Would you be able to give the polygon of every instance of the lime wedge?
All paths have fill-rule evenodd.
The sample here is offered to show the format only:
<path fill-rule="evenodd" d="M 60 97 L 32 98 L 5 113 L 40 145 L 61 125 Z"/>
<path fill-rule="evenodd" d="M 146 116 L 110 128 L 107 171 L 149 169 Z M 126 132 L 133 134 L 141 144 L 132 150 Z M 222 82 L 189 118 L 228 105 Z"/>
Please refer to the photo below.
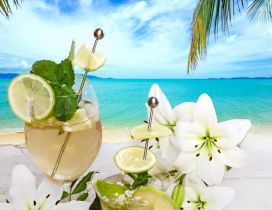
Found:
<path fill-rule="evenodd" d="M 132 129 L 131 132 L 131 137 L 134 139 L 141 140 L 145 139 L 149 139 L 160 138 L 160 137 L 172 135 L 174 133 L 168 127 L 158 124 L 152 124 L 151 128 L 152 129 L 148 130 L 148 126 L 147 124 L 143 124 L 138 126 L 137 126 Z"/>
<path fill-rule="evenodd" d="M 160 190 L 150 186 L 145 186 L 141 188 L 139 188 L 134 192 L 133 197 L 133 198 L 142 200 L 142 199 L 147 201 L 150 206 L 152 206 L 152 209 L 155 210 L 178 210 L 173 201 L 166 193 Z"/>
<path fill-rule="evenodd" d="M 81 108 L 79 109 L 78 109 L 72 119 L 64 123 L 63 130 L 67 132 L 76 132 L 85 130 L 90 129 L 92 128 L 93 124 L 93 122 L 89 117 L 85 109 Z"/>
<path fill-rule="evenodd" d="M 135 174 L 144 172 L 149 170 L 155 166 L 156 162 L 156 157 L 154 153 L 149 150 L 147 152 L 146 160 L 143 160 L 144 151 L 144 147 L 136 146 L 131 146 L 122 149 L 118 152 L 116 154 L 114 158 L 115 163 L 118 168 L 123 171 L 129 173 L 135 173 Z"/>
<path fill-rule="evenodd" d="M 91 56 L 94 59 L 91 59 L 91 62 L 89 66 L 88 71 L 94 71 L 98 69 L 104 65 L 106 61 L 106 58 L 101 55 L 97 53 L 92 53 Z"/>
<path fill-rule="evenodd" d="M 14 113 L 25 122 L 30 123 L 36 120 L 40 120 L 44 119 L 49 116 L 53 109 L 55 104 L 55 97 L 54 92 L 50 85 L 42 78 L 36 75 L 32 74 L 23 74 L 14 78 L 11 82 L 8 89 L 8 97 L 9 103 Z"/>
<path fill-rule="evenodd" d="M 99 180 L 96 182 L 96 186 L 97 192 L 98 192 L 100 196 L 104 196 L 111 200 L 116 198 L 121 195 L 125 193 L 128 188 L 125 186 L 123 186 L 116 184 L 109 183 L 103 180 Z"/>
<path fill-rule="evenodd" d="M 90 48 L 85 44 L 81 46 L 76 55 L 73 61 L 74 64 L 85 70 L 90 71 L 94 71 L 98 69 L 102 66 L 103 66 L 106 60 L 103 56 L 97 53 L 93 53 L 91 48 Z"/>

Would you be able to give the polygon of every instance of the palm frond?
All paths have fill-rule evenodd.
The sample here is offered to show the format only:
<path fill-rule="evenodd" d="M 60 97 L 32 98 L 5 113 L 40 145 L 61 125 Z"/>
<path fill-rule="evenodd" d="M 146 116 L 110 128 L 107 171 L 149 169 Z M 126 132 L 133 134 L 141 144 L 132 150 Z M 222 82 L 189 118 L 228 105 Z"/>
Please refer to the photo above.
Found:
<path fill-rule="evenodd" d="M 231 22 L 232 18 L 235 14 L 236 11 L 241 11 L 244 6 L 246 0 L 198 0 L 198 2 L 194 12 L 192 24 L 192 36 L 187 68 L 188 73 L 196 68 L 197 64 L 200 59 L 204 59 L 206 56 L 208 40 L 209 40 L 210 32 L 213 31 L 216 39 L 220 25 L 223 32 L 228 32 L 229 26 Z"/>
<path fill-rule="evenodd" d="M 9 0 L 0 0 L 0 13 L 4 16 L 8 18 L 11 13 L 12 15 L 12 12 L 10 2 Z M 14 0 L 12 1 L 15 6 L 18 7 L 21 1 L 19 0 Z"/>
<path fill-rule="evenodd" d="M 254 0 L 251 4 L 248 9 L 248 13 L 253 22 L 259 21 L 263 23 L 267 23 L 272 21 L 272 0 Z"/>

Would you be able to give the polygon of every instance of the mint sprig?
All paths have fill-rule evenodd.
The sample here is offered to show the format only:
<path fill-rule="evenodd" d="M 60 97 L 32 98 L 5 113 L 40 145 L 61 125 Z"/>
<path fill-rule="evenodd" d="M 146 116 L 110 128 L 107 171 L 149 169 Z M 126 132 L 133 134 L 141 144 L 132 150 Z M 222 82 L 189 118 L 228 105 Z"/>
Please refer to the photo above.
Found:
<path fill-rule="evenodd" d="M 38 61 L 33 64 L 31 73 L 35 74 L 47 80 L 52 87 L 55 93 L 56 97 L 56 102 L 53 113 L 56 118 L 61 121 L 67 121 L 71 119 L 74 115 L 77 109 L 77 96 L 75 92 L 72 87 L 75 82 L 75 76 L 73 67 L 71 62 L 68 58 L 61 61 L 61 63 L 57 64 L 53 61 L 47 60 L 42 60 Z"/>

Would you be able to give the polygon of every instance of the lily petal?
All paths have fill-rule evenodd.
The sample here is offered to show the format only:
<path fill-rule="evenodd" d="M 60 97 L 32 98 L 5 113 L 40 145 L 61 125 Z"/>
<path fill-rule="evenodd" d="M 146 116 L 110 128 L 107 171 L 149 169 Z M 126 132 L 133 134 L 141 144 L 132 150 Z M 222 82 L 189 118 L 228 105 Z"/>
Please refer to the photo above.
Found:
<path fill-rule="evenodd" d="M 208 152 L 205 150 L 203 148 L 200 154 L 196 159 L 196 164 L 197 172 L 201 179 L 209 185 L 220 184 L 222 181 L 224 176 L 225 170 L 225 165 L 215 156 L 214 155 L 211 161 L 209 155 L 208 157 Z"/>
<path fill-rule="evenodd" d="M 186 174 L 184 182 L 186 187 L 187 186 L 188 186 L 192 188 L 196 192 L 201 192 L 203 188 L 207 187 L 206 186 L 199 176 L 198 175 L 196 171 L 197 170 L 195 170 L 191 172 L 187 174 Z"/>
<path fill-rule="evenodd" d="M 28 206 L 33 208 L 33 203 L 36 198 L 36 179 L 33 175 L 25 165 L 18 165 L 13 169 L 11 181 L 10 194 L 14 208 L 15 209 L 27 209 Z"/>
<path fill-rule="evenodd" d="M 192 122 L 193 120 L 194 115 L 195 111 L 196 103 L 190 102 L 186 102 L 176 106 L 173 110 L 177 121 Z"/>
<path fill-rule="evenodd" d="M 251 126 L 251 124 L 250 120 L 242 119 L 233 119 L 235 120 L 230 120 L 222 122 L 217 125 L 217 135 L 219 135 L 220 139 L 218 142 L 218 145 L 224 148 L 227 148 L 235 146 L 239 144 L 245 137 Z"/>
<path fill-rule="evenodd" d="M 190 187 L 185 186 L 185 196 L 184 203 L 187 203 L 187 201 L 193 201 L 197 200 L 197 196 L 198 196 L 196 192 Z"/>
<path fill-rule="evenodd" d="M 63 188 L 62 185 L 54 181 L 49 179 L 45 179 L 40 185 L 38 188 L 37 192 L 38 196 L 38 203 L 43 203 L 46 207 L 48 209 L 55 205 L 56 202 L 60 200 L 63 192 Z"/>
<path fill-rule="evenodd" d="M 72 202 L 62 203 L 61 203 L 57 205 L 50 209 L 51 210 L 89 210 L 89 208 L 91 204 L 92 203 L 80 201 L 70 201 Z"/>
<path fill-rule="evenodd" d="M 200 124 L 188 122 L 178 122 L 175 128 L 175 134 L 179 140 L 178 139 L 177 144 L 182 151 L 195 151 L 197 148 L 194 146 L 201 144 L 201 137 L 205 136 L 205 129 Z"/>
<path fill-rule="evenodd" d="M 235 168 L 239 168 L 244 167 L 248 165 L 250 161 L 249 160 L 249 156 L 243 150 L 238 147 L 232 147 L 234 148 L 223 150 L 222 151 L 222 161 L 223 161 L 225 165 L 230 166 Z"/>
<path fill-rule="evenodd" d="M 168 137 L 163 137 L 160 139 L 161 149 L 158 153 L 158 155 L 157 156 L 161 158 L 163 161 L 167 162 L 166 166 L 165 164 L 162 165 L 165 165 L 167 169 L 171 170 L 174 169 L 174 163 L 179 153 L 179 152 L 176 147 L 171 143 L 176 140 L 174 138 L 174 136 L 166 136 Z"/>
<path fill-rule="evenodd" d="M 197 200 L 197 192 L 194 191 L 193 188 L 186 186 L 185 187 L 185 194 L 184 201 L 182 205 L 182 209 L 185 210 L 195 210 L 195 203 L 194 205 L 193 201 Z"/>
<path fill-rule="evenodd" d="M 175 163 L 176 168 L 178 168 L 179 169 L 181 173 L 187 173 L 192 172 L 195 168 L 196 167 L 195 160 L 195 155 L 192 153 L 191 153 L 184 152 L 180 154 L 176 160 Z"/>
<path fill-rule="evenodd" d="M 166 97 L 157 84 L 154 84 L 151 88 L 149 93 L 149 97 L 155 97 L 157 98 L 159 102 L 158 106 L 154 110 L 153 119 L 159 123 L 166 125 L 169 124 L 174 124 L 176 120 L 175 117 L 174 113 L 170 104 Z M 149 111 L 149 106 L 148 109 Z"/>
<path fill-rule="evenodd" d="M 207 187 L 202 193 L 201 197 L 202 199 L 207 201 L 207 205 L 205 209 L 220 210 L 221 210 L 224 208 L 233 200 L 234 196 L 235 193 L 233 189 L 228 187 L 219 187 L 215 186 L 213 187 Z"/>
<path fill-rule="evenodd" d="M 217 118 L 215 109 L 212 101 L 210 97 L 206 94 L 202 94 L 198 99 L 196 106 L 195 114 L 194 117 L 194 121 L 200 123 L 207 128 L 210 128 L 217 124 Z"/>
<path fill-rule="evenodd" d="M 13 206 L 11 204 L 7 203 L 0 203 L 0 210 L 14 210 Z"/>

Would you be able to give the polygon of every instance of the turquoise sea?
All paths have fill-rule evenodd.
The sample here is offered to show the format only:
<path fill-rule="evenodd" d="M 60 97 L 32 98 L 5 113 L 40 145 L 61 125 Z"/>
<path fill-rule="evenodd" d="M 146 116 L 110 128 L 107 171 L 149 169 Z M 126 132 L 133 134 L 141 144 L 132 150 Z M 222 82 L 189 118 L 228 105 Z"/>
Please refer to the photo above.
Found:
<path fill-rule="evenodd" d="M 99 101 L 103 128 L 118 128 L 131 127 L 141 123 L 146 117 L 145 103 L 147 99 L 148 93 L 151 85 L 155 83 L 159 84 L 173 106 L 186 101 L 196 101 L 198 97 L 201 93 L 208 93 L 212 98 L 220 120 L 225 120 L 235 118 L 247 118 L 252 120 L 253 124 L 258 126 L 267 125 L 272 125 L 272 79 L 190 79 L 173 80 L 155 79 L 90 79 L 95 90 Z M 23 128 L 23 123 L 17 119 L 10 109 L 7 101 L 6 90 L 11 79 L 0 75 L 0 131 L 18 130 Z"/>

